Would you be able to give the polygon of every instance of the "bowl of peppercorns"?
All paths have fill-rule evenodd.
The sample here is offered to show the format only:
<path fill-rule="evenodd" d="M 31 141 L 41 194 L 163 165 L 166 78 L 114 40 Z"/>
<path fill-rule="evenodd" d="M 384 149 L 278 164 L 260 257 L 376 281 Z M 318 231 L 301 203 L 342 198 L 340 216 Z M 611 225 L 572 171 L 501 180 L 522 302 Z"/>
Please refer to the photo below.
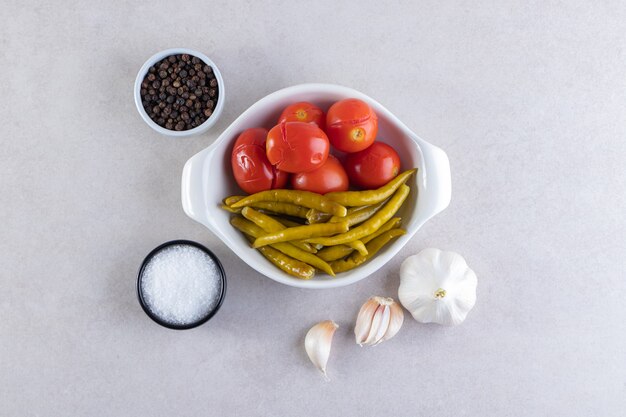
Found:
<path fill-rule="evenodd" d="M 135 80 L 134 93 L 135 104 L 143 120 L 154 130 L 165 135 L 179 137 L 196 135 L 205 132 L 214 125 L 221 114 L 224 103 L 224 83 L 218 68 L 206 55 L 194 50 L 182 48 L 175 48 L 162 51 L 149 58 L 141 68 Z"/>

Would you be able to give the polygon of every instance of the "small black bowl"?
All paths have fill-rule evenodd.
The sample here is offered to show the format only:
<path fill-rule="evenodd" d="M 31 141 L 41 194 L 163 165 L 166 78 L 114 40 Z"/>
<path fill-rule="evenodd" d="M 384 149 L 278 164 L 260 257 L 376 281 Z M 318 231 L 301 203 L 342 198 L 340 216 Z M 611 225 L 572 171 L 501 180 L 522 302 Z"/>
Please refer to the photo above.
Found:
<path fill-rule="evenodd" d="M 197 242 L 186 240 L 172 240 L 159 245 L 148 254 L 143 261 L 139 270 L 137 280 L 137 296 L 140 304 L 145 313 L 156 323 L 167 328 L 178 330 L 182 330 L 194 328 L 203 324 L 215 315 L 222 305 L 226 291 L 226 276 L 222 265 L 217 257 L 207 248 Z M 208 312 L 207 315 L 194 322 L 185 324 L 177 324 L 168 322 L 162 319 L 151 311 L 144 300 L 141 283 L 144 269 L 149 262 L 158 252 L 167 247 L 177 245 L 185 245 L 192 246 L 201 250 L 209 256 L 215 262 L 219 269 L 222 282 L 222 288 L 218 302 L 213 309 Z"/>

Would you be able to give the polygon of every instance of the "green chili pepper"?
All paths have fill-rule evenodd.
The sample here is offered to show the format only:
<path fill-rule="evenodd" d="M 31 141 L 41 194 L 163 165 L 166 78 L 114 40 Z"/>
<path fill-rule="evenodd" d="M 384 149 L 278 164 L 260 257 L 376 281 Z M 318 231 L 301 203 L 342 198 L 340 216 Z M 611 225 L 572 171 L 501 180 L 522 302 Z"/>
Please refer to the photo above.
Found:
<path fill-rule="evenodd" d="M 241 210 L 241 214 L 247 219 L 251 221 L 268 233 L 278 232 L 287 228 L 277 220 L 250 207 L 245 207 Z M 310 244 L 299 241 L 292 241 L 291 244 L 296 247 L 306 252 L 313 253 L 318 252 Z"/>
<path fill-rule="evenodd" d="M 326 198 L 322 195 L 306 191 L 294 190 L 277 189 L 275 190 L 268 190 L 253 194 L 231 205 L 233 208 L 237 208 L 251 205 L 254 203 L 261 201 L 282 202 L 294 204 L 314 209 L 340 217 L 344 217 L 348 210 L 340 204 Z"/>
<path fill-rule="evenodd" d="M 223 204 L 229 206 L 242 199 L 246 197 L 244 196 L 235 195 L 226 198 L 223 200 Z"/>
<path fill-rule="evenodd" d="M 274 232 L 282 230 L 286 228 L 283 224 L 267 215 L 263 214 L 256 210 L 250 207 L 244 207 L 240 213 L 247 219 L 251 221 L 261 228 L 266 232 Z"/>
<path fill-rule="evenodd" d="M 361 241 L 366 244 L 383 233 L 389 230 L 399 228 L 401 221 L 401 217 L 394 217 L 387 222 L 382 226 L 375 232 L 369 235 L 362 238 Z"/>
<path fill-rule="evenodd" d="M 357 251 L 361 254 L 363 255 L 367 255 L 367 250 L 365 246 L 361 240 L 355 240 L 344 244 L 347 246 L 352 249 Z"/>
<path fill-rule="evenodd" d="M 280 216 L 270 215 L 270 217 L 271 217 L 287 227 L 293 227 L 305 225 L 303 223 L 299 223 L 290 219 L 285 218 Z"/>
<path fill-rule="evenodd" d="M 408 186 L 402 184 L 389 201 L 369 219 L 360 225 L 345 233 L 330 237 L 321 237 L 305 239 L 306 242 L 320 244 L 327 246 L 343 244 L 362 238 L 375 232 L 385 223 L 390 220 L 399 209 L 407 197 L 410 190 Z M 326 223 L 330 225 L 335 223 Z"/>
<path fill-rule="evenodd" d="M 352 208 L 348 209 L 348 213 L 345 217 L 341 218 L 334 216 L 330 218 L 329 222 L 333 223 L 338 222 L 344 220 L 348 221 L 350 226 L 360 223 L 368 219 L 372 216 L 383 206 L 385 202 L 384 201 L 373 205 L 358 207 L 356 209 Z"/>
<path fill-rule="evenodd" d="M 338 233 L 344 233 L 348 231 L 349 227 L 346 221 L 341 223 L 324 223 L 294 227 L 277 232 L 267 234 L 257 239 L 254 243 L 253 247 L 257 247 L 280 242 L 305 239 L 313 237 L 326 236 L 331 236 Z M 356 240 L 356 238 L 351 240 L 349 241 Z"/>
<path fill-rule="evenodd" d="M 241 212 L 241 209 L 238 208 L 238 209 L 233 208 L 225 204 L 220 205 L 220 206 L 222 209 L 227 211 L 231 213 L 238 214 Z"/>
<path fill-rule="evenodd" d="M 300 249 L 289 243 L 282 242 L 269 245 L 274 249 L 278 250 L 284 254 L 317 268 L 334 277 L 334 273 L 329 264 L 312 254 Z M 231 224 L 244 233 L 255 238 L 261 237 L 266 233 L 263 229 L 255 224 L 251 221 L 238 217 L 231 219 Z"/>
<path fill-rule="evenodd" d="M 344 258 L 352 253 L 354 249 L 346 245 L 341 245 L 329 246 L 324 248 L 316 253 L 316 255 L 325 261 L 329 262 Z"/>
<path fill-rule="evenodd" d="M 289 203 L 282 202 L 262 201 L 250 203 L 248 206 L 260 209 L 279 214 L 283 214 L 294 217 L 305 218 L 309 209 L 305 207 Z"/>
<path fill-rule="evenodd" d="M 403 229 L 392 229 L 383 233 L 369 242 L 366 246 L 368 251 L 368 254 L 364 256 L 357 252 L 354 253 L 345 259 L 337 260 L 330 263 L 332 268 L 336 273 L 345 272 L 358 266 L 369 260 L 386 244 L 393 239 L 406 233 Z"/>
<path fill-rule="evenodd" d="M 326 247 L 316 253 L 317 256 L 325 261 L 329 262 L 343 258 L 344 258 L 352 253 L 354 249 L 346 245 L 342 244 L 333 246 Z M 362 243 L 366 244 L 373 239 L 383 233 L 399 226 L 401 220 L 398 216 L 390 220 L 382 226 L 376 232 L 361 239 Z"/>
<path fill-rule="evenodd" d="M 297 260 L 301 261 L 318 269 L 328 274 L 328 275 L 335 276 L 335 274 L 329 264 L 314 254 L 305 251 L 298 248 L 291 244 L 286 242 L 276 243 L 269 246 Z"/>
<path fill-rule="evenodd" d="M 267 259 L 276 266 L 288 274 L 301 279 L 310 279 L 314 277 L 315 273 L 315 269 L 311 266 L 305 263 L 292 258 L 269 246 L 265 246 L 257 249 Z M 249 235 L 244 235 L 251 243 L 255 240 Z"/>
<path fill-rule="evenodd" d="M 412 169 L 403 172 L 390 181 L 382 187 L 375 190 L 359 191 L 333 192 L 325 194 L 324 197 L 343 205 L 344 206 L 363 206 L 375 204 L 383 201 L 393 194 L 402 185 L 406 182 L 411 175 L 417 171 L 417 169 Z"/>
<path fill-rule="evenodd" d="M 252 222 L 240 216 L 235 216 L 230 219 L 230 224 L 243 233 L 247 235 L 251 236 L 256 239 L 256 238 L 265 234 L 262 228 L 261 228 Z"/>
<path fill-rule="evenodd" d="M 306 216 L 308 224 L 312 224 L 323 223 L 327 222 L 329 219 L 335 217 L 328 213 L 325 213 L 315 209 L 309 209 Z"/>

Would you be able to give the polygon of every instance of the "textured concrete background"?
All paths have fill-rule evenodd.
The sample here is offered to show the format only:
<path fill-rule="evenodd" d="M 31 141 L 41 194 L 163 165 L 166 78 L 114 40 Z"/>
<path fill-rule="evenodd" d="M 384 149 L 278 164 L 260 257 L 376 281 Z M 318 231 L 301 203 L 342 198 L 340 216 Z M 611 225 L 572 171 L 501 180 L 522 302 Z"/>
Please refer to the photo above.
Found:
<path fill-rule="evenodd" d="M 626 408 L 626 167 L 626 6 L 620 1 L 507 2 L 401 2 L 389 7 L 382 2 L 272 2 L 189 1 L 183 2 L 38 2 L 3 0 L 0 16 L 0 104 L 2 149 L 0 153 L 0 415 L 17 416 L 365 415 L 436 416 L 623 416 Z M 232 120 L 253 102 L 276 89 L 303 82 L 331 82 L 356 88 L 380 101 L 420 135 L 449 153 L 453 172 L 453 196 L 450 208 L 427 224 L 389 265 L 355 286 L 328 291 L 305 291 L 279 285 L 251 270 L 212 235 L 183 214 L 179 196 L 181 167 L 190 156 L 209 145 Z M 372 294 L 397 296 L 399 264 L 405 257 L 429 246 L 461 252 L 479 277 L 478 303 L 463 325 L 454 329 L 419 324 L 408 317 L 401 332 L 392 340 L 373 349 L 359 349 L 353 343 L 352 328 L 359 305 Z M 228 87 L 225 113 L 215 128 L 201 137 L 177 140 L 156 135 L 140 119 L 132 101 L 132 84 L 138 68 L 152 53 L 176 45 L 203 50 L 220 66 Z M 198 240 L 217 252 L 229 276 L 229 292 L 223 308 L 210 323 L 192 331 L 177 332 L 158 327 L 143 314 L 134 296 L 135 273 L 144 255 L 159 243 L 176 237 Z M 302 338 L 311 324 L 329 317 L 340 323 L 329 364 L 330 383 L 324 382 L 305 357 Z"/>

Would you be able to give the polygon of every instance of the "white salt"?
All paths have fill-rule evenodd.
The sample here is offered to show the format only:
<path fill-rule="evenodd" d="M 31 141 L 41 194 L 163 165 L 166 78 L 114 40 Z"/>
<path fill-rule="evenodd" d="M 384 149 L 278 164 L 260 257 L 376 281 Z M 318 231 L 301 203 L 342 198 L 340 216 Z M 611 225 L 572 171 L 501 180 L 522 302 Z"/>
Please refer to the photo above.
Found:
<path fill-rule="evenodd" d="M 143 271 L 141 281 L 141 287 L 145 304 L 157 316 L 168 323 L 181 325 L 190 324 L 199 320 L 204 317 L 215 308 L 219 300 L 222 289 L 221 270 L 212 258 L 203 251 L 193 246 L 181 244 L 167 247 L 160 251 L 150 259 Z"/>

